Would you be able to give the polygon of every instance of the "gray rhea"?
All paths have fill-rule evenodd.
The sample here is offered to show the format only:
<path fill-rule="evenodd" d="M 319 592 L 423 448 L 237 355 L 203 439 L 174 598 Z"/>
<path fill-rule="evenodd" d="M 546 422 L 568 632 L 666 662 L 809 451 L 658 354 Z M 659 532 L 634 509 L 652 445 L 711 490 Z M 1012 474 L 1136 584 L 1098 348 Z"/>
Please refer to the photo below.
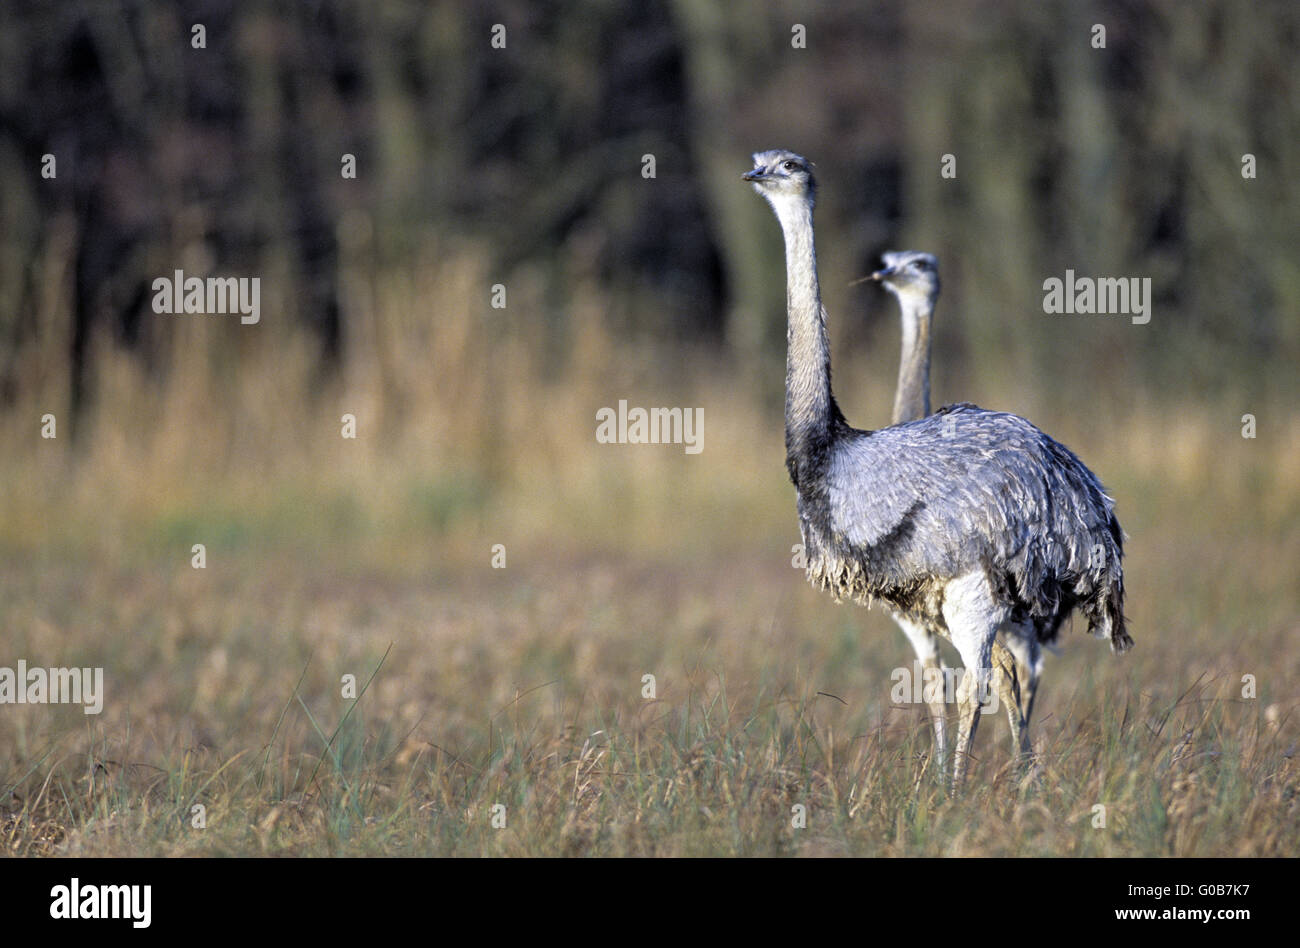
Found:
<path fill-rule="evenodd" d="M 837 596 L 867 604 L 878 599 L 905 616 L 952 639 L 967 670 L 958 689 L 958 734 L 953 763 L 953 787 L 963 781 L 978 719 L 980 700 L 990 682 L 997 631 L 1007 623 L 1031 625 L 1040 644 L 1055 641 L 1063 620 L 1077 607 L 1083 612 L 1094 635 L 1109 639 L 1115 653 L 1132 646 L 1123 615 L 1122 533 L 1110 499 L 1095 476 L 1070 451 L 1021 417 L 960 403 L 920 419 L 870 432 L 849 427 L 832 394 L 826 315 L 820 299 L 813 232 L 816 186 L 809 161 L 790 151 L 756 152 L 753 169 L 742 175 L 769 202 L 782 228 L 786 252 L 788 321 L 785 414 L 787 469 L 794 485 L 810 583 Z"/>
<path fill-rule="evenodd" d="M 929 378 L 932 318 L 940 290 L 937 258 L 932 254 L 915 251 L 883 253 L 884 268 L 872 274 L 872 279 L 882 284 L 899 301 L 902 333 L 899 373 L 892 418 L 894 424 L 916 420 L 930 415 Z"/>
<path fill-rule="evenodd" d="M 938 259 L 932 254 L 916 250 L 883 253 L 884 267 L 870 276 L 898 299 L 902 333 L 899 371 L 892 418 L 893 425 L 917 420 L 930 414 L 929 379 L 932 322 L 941 287 Z M 1027 755 L 1030 749 L 1028 730 L 1042 664 L 1041 650 L 1032 624 L 1007 623 L 1000 631 L 1002 639 L 994 644 L 993 680 L 1008 718 L 1014 754 Z M 943 631 L 923 624 L 892 609 L 890 615 L 907 636 L 928 680 L 947 681 L 936 637 Z M 935 734 L 936 758 L 942 766 L 946 749 L 946 695 L 931 690 L 927 702 Z"/>

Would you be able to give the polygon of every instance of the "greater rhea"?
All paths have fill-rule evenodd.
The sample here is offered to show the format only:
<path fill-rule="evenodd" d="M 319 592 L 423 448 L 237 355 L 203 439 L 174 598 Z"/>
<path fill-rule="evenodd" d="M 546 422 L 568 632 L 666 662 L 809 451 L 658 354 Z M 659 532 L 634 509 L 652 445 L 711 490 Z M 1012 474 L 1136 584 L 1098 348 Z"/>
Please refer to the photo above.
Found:
<path fill-rule="evenodd" d="M 933 254 L 919 251 L 893 251 L 882 254 L 883 268 L 870 276 L 898 299 L 901 323 L 901 351 L 892 422 L 898 425 L 930 415 L 930 384 L 931 326 L 941 287 L 938 259 Z M 993 675 L 999 698 L 1007 713 L 1015 753 L 1024 755 L 1030 752 L 1028 730 L 1042 665 L 1041 649 L 1033 625 L 1008 622 L 1000 631 L 1002 643 L 995 643 Z M 937 640 L 938 630 L 891 609 L 890 614 L 911 642 L 927 680 L 933 676 L 946 683 L 947 679 Z M 946 747 L 946 693 L 926 687 L 927 703 L 934 729 L 937 760 L 942 764 Z"/>
<path fill-rule="evenodd" d="M 1021 417 L 960 403 L 918 420 L 869 432 L 849 426 L 832 394 L 828 336 L 816 270 L 813 221 L 816 187 L 810 162 L 791 151 L 756 152 L 753 168 L 742 176 L 772 207 L 784 234 L 787 277 L 787 364 L 785 394 L 786 467 L 794 484 L 809 581 L 815 586 L 866 604 L 876 599 L 950 638 L 967 668 L 958 689 L 958 736 L 953 759 L 953 787 L 964 781 L 982 698 L 987 692 L 997 632 L 1007 622 L 1032 624 L 1039 642 L 1053 642 L 1063 621 L 1077 605 L 1087 618 L 1090 631 L 1120 653 L 1132 646 L 1123 615 L 1122 531 L 1100 482 L 1070 451 Z"/>

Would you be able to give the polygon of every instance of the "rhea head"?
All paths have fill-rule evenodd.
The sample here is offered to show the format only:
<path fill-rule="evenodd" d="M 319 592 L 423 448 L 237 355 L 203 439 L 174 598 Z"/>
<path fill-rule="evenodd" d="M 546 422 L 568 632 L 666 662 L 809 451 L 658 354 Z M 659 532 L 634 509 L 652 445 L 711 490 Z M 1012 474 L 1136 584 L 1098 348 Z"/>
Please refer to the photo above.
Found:
<path fill-rule="evenodd" d="M 937 258 L 931 254 L 917 251 L 885 252 L 881 257 L 886 267 L 872 274 L 872 279 L 878 281 L 890 292 L 897 296 L 901 303 L 926 304 L 926 308 L 932 308 L 940 289 Z"/>
<path fill-rule="evenodd" d="M 815 194 L 815 183 L 812 173 L 812 163 L 796 153 L 781 149 L 753 153 L 754 168 L 742 175 L 742 179 L 752 183 L 756 192 L 775 206 L 792 201 L 806 201 L 811 207 Z"/>

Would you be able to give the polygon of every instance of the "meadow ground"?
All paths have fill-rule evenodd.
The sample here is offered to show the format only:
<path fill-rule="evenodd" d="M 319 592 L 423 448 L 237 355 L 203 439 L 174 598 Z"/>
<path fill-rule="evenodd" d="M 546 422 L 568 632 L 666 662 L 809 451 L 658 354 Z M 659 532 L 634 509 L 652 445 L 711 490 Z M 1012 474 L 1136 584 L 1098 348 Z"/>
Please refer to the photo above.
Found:
<path fill-rule="evenodd" d="M 1243 440 L 1233 409 L 1103 402 L 1084 426 L 1073 412 L 1016 403 L 1011 392 L 981 401 L 1023 411 L 1075 448 L 1107 481 L 1128 534 L 1128 611 L 1137 648 L 1117 659 L 1075 621 L 1048 662 L 1034 722 L 1035 765 L 1027 777 L 1012 764 L 1005 718 L 984 719 L 967 792 L 948 799 L 934 776 L 924 706 L 891 701 L 891 672 L 912 662 L 907 643 L 880 611 L 835 602 L 811 589 L 790 562 L 797 531 L 777 416 L 755 410 L 732 383 L 702 374 L 686 396 L 646 388 L 643 402 L 705 406 L 705 451 L 687 457 L 679 446 L 596 445 L 593 411 L 637 386 L 528 387 L 485 404 L 466 383 L 442 416 L 411 419 L 354 389 L 307 412 L 244 380 L 232 405 L 194 387 L 149 397 L 148 386 L 105 378 L 100 416 L 78 448 L 34 439 L 30 419 L 11 420 L 0 497 L 0 617 L 7 664 L 103 666 L 107 699 L 98 716 L 74 706 L 0 706 L 0 848 L 12 855 L 1297 855 L 1300 655 L 1296 565 L 1300 560 L 1300 426 L 1266 404 L 1267 436 Z M 845 410 L 859 419 L 888 392 L 845 385 Z M 338 405 L 362 405 L 358 441 L 339 438 Z M 192 544 L 206 545 L 206 568 L 192 568 Z M 490 444 L 474 435 L 491 422 L 502 436 Z M 344 675 L 355 675 L 357 698 L 344 697 Z M 495 544 L 503 546 L 506 568 L 492 568 Z M 267 371 L 263 385 L 299 383 Z"/>

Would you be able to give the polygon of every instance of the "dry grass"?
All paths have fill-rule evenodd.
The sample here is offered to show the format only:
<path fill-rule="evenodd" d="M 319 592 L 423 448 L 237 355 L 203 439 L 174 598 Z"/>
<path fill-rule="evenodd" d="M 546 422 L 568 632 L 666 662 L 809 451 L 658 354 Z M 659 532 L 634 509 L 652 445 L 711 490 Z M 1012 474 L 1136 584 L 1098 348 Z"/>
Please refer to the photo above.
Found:
<path fill-rule="evenodd" d="M 1261 437 L 1241 439 L 1235 409 L 1097 392 L 1087 412 L 1031 412 L 1023 391 L 981 391 L 981 403 L 1025 411 L 1076 449 L 1109 483 L 1129 534 L 1129 610 L 1138 647 L 1120 660 L 1077 630 L 1049 662 L 1035 722 L 1036 762 L 1028 776 L 1012 765 L 1002 716 L 982 725 L 968 793 L 948 800 L 933 778 L 924 710 L 890 703 L 890 670 L 910 662 L 909 648 L 882 614 L 832 602 L 808 588 L 789 560 L 798 532 L 782 465 L 780 425 L 727 370 L 619 348 L 598 331 L 594 299 L 573 305 L 579 349 L 551 382 L 536 368 L 541 334 L 523 318 L 477 311 L 473 261 L 454 259 L 428 284 L 353 285 L 363 315 L 343 382 L 308 399 L 307 349 L 279 338 L 224 366 L 211 353 L 229 327 L 181 325 L 170 383 L 160 391 L 120 358 L 106 356 L 90 437 L 75 449 L 35 437 L 37 403 L 0 419 L 10 450 L 0 462 L 0 618 L 7 638 L 2 664 L 103 665 L 108 697 L 99 717 L 74 707 L 0 706 L 0 846 L 10 854 L 1295 855 L 1300 832 L 1296 743 L 1300 674 L 1295 565 L 1300 557 L 1300 425 L 1277 405 L 1260 405 Z M 703 405 L 705 451 L 594 444 L 594 410 L 625 396 L 634 404 Z M 871 368 L 840 362 L 840 387 L 849 417 L 879 424 L 888 378 L 874 357 Z M 341 412 L 357 412 L 361 438 L 339 438 Z M 511 312 L 529 313 L 529 287 L 511 285 Z M 474 319 L 424 316 L 423 299 Z M 367 688 L 355 702 L 340 696 L 344 674 Z M 190 568 L 191 544 L 207 544 L 207 569 Z M 506 545 L 507 569 L 489 567 L 495 543 Z M 807 807 L 807 828 L 791 828 L 794 805 Z M 1243 698 L 1242 675 L 1254 675 L 1259 696 Z M 191 826 L 193 805 L 206 807 L 206 829 Z M 645 674 L 655 675 L 656 698 L 642 697 Z M 492 827 L 494 805 L 505 805 L 505 827 Z"/>

